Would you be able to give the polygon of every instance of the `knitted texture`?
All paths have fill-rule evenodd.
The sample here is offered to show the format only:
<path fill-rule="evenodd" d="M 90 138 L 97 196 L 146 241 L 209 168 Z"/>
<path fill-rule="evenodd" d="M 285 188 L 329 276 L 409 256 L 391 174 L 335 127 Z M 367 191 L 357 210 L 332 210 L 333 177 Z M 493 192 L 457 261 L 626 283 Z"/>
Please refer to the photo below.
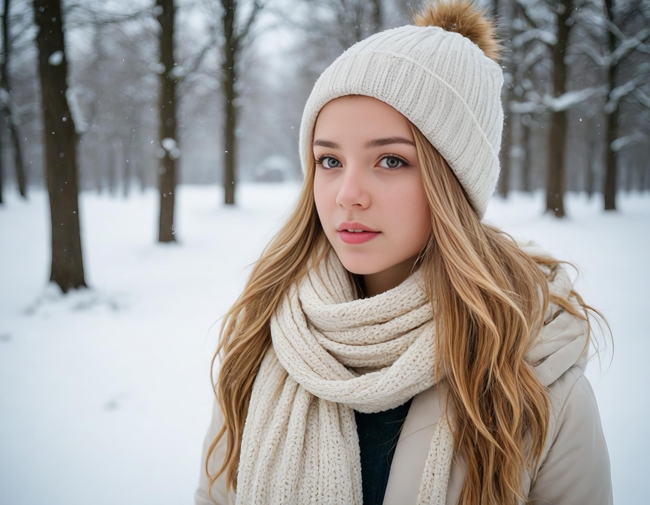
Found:
<path fill-rule="evenodd" d="M 348 95 L 363 95 L 378 99 L 393 107 L 415 125 L 447 161 L 464 189 L 476 213 L 482 218 L 495 187 L 499 171 L 499 154 L 503 124 L 503 113 L 500 96 L 503 79 L 501 67 L 485 55 L 479 47 L 464 36 L 436 27 L 403 26 L 376 34 L 352 46 L 326 69 L 315 84 L 304 110 L 300 130 L 300 151 L 303 170 L 311 163 L 313 131 L 319 113 L 323 106 L 335 98 Z"/>
<path fill-rule="evenodd" d="M 323 504 L 362 505 L 362 493 L 359 445 L 353 409 L 363 412 L 378 412 L 397 407 L 419 393 L 434 385 L 435 341 L 431 304 L 420 286 L 421 276 L 417 271 L 396 288 L 368 299 L 356 299 L 346 271 L 332 251 L 327 259 L 309 273 L 298 287 L 292 289 L 272 318 L 271 327 L 273 345 L 263 359 L 253 389 L 241 447 L 237 499 L 237 504 Z M 438 423 L 423 475 L 418 504 L 444 505 L 453 449 L 452 435 L 446 421 Z"/>

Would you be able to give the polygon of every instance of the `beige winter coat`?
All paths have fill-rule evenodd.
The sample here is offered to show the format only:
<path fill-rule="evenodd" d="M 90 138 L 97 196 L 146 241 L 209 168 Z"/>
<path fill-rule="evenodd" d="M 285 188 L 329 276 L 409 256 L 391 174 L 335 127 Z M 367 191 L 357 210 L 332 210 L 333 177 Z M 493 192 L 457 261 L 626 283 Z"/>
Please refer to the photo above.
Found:
<path fill-rule="evenodd" d="M 543 457 L 534 472 L 527 472 L 524 478 L 524 490 L 533 505 L 608 505 L 613 503 L 609 459 L 594 393 L 583 372 L 586 364 L 586 325 L 567 313 L 561 313 L 545 326 L 527 358 L 534 367 L 541 381 L 549 389 L 552 411 L 550 429 Z M 434 429 L 441 414 L 440 389 L 444 385 L 438 385 L 418 394 L 413 400 L 396 447 L 383 505 L 414 505 Z M 235 505 L 236 495 L 226 490 L 224 477 L 219 478 L 212 487 L 212 501 L 208 495 L 204 463 L 207 450 L 223 423 L 222 414 L 216 402 L 213 417 L 205 440 L 199 485 L 195 495 L 195 505 Z M 456 458 L 452 466 L 446 501 L 447 505 L 456 505 L 464 479 L 462 458 Z M 220 443 L 212 455 L 210 462 L 211 474 L 220 466 L 225 450 L 225 443 Z"/>

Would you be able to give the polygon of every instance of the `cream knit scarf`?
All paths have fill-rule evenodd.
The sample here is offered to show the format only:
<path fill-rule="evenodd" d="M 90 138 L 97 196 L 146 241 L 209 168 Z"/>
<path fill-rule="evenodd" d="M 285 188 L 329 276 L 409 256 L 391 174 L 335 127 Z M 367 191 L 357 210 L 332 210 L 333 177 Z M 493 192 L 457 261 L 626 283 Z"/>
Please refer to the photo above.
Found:
<path fill-rule="evenodd" d="M 362 494 L 359 445 L 353 409 L 363 412 L 377 412 L 397 407 L 434 384 L 434 330 L 430 303 L 418 283 L 422 277 L 416 272 L 396 288 L 368 299 L 356 299 L 346 271 L 333 252 L 317 268 L 312 269 L 298 287 L 291 290 L 271 320 L 272 346 L 263 359 L 253 389 L 243 435 L 238 476 L 237 504 L 305 505 L 314 504 L 362 505 Z M 435 431 L 419 489 L 418 505 L 444 505 L 452 455 L 452 436 L 443 415 Z"/>

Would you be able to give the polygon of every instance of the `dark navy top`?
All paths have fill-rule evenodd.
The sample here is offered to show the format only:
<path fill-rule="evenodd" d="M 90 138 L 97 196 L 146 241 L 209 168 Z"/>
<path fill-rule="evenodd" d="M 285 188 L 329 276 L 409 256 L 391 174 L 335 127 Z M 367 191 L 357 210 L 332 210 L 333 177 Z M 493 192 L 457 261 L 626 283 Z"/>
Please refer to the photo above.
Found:
<path fill-rule="evenodd" d="M 402 426 L 410 408 L 411 400 L 396 408 L 382 412 L 366 414 L 355 411 L 355 416 L 360 447 L 363 500 L 363 505 L 382 505 L 387 485 L 391 464 Z"/>

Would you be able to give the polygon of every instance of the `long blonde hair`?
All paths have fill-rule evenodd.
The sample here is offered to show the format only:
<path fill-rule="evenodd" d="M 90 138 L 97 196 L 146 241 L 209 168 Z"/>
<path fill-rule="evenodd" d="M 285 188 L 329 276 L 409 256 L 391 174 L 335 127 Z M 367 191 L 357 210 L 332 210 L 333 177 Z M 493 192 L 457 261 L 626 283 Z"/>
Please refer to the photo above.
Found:
<path fill-rule="evenodd" d="M 484 503 L 514 504 L 522 498 L 522 478 L 524 471 L 539 462 L 548 432 L 550 411 L 547 391 L 523 359 L 541 326 L 549 303 L 553 302 L 578 318 L 587 319 L 588 307 L 574 291 L 567 300 L 548 293 L 547 275 L 552 275 L 561 262 L 545 257 L 533 256 L 519 248 L 509 236 L 479 220 L 448 164 L 415 126 L 411 125 L 431 216 L 431 235 L 418 263 L 427 281 L 425 288 L 430 299 L 436 301 L 435 319 L 437 327 L 437 369 L 443 372 L 448 383 L 448 406 L 454 412 L 454 449 L 465 460 L 466 472 L 460 503 L 466 505 Z M 255 265 L 243 292 L 223 319 L 220 342 L 212 364 L 221 355 L 221 363 L 214 391 L 224 416 L 224 424 L 209 449 L 205 464 L 211 485 L 225 472 L 227 487 L 235 489 L 242 436 L 253 384 L 263 356 L 271 344 L 270 318 L 291 286 L 305 274 L 310 260 L 318 260 L 328 246 L 316 212 L 313 194 L 315 165 L 307 166 L 304 183 L 295 210 Z M 215 447 L 225 436 L 226 442 L 225 459 L 215 474 L 210 475 L 208 462 Z"/>

